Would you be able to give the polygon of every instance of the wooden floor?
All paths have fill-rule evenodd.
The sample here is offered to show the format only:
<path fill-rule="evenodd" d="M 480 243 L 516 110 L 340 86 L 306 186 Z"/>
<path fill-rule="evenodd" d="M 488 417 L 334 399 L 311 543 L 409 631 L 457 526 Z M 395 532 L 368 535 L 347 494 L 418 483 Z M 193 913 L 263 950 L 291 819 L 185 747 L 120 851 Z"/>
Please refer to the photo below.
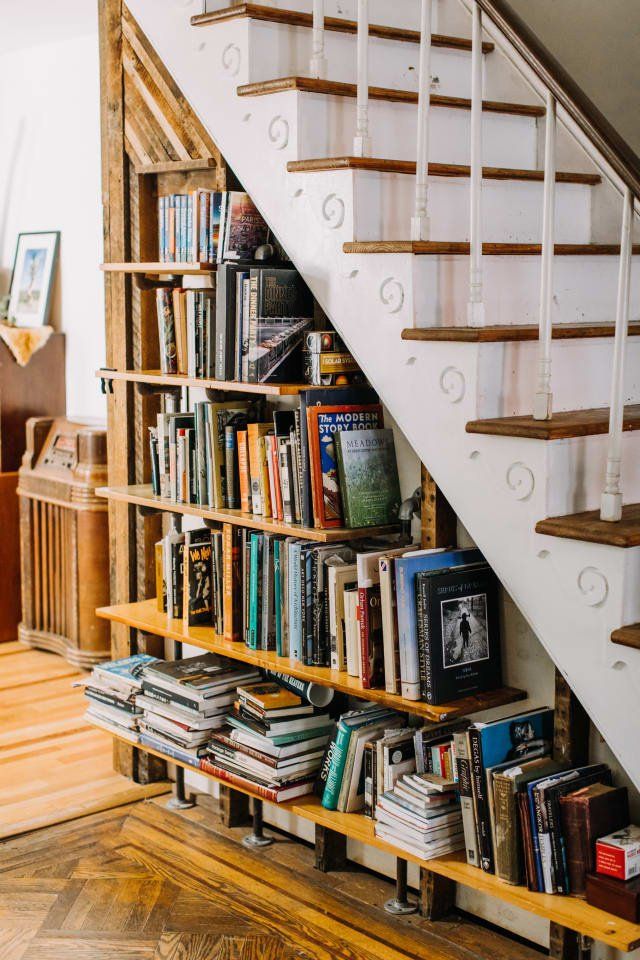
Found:
<path fill-rule="evenodd" d="M 0 644 L 0 839 L 125 804 L 166 791 L 164 783 L 142 787 L 113 772 L 112 755 L 112 738 L 106 733 L 88 726 L 83 719 L 85 705 L 82 690 L 71 685 L 83 674 L 57 655 L 29 649 L 18 643 Z"/>
<path fill-rule="evenodd" d="M 312 960 L 488 960 L 538 960 L 541 954 L 460 917 L 434 924 L 415 916 L 403 919 L 387 917 L 380 905 L 393 893 L 390 883 L 359 869 L 322 875 L 313 869 L 313 850 L 279 835 L 276 844 L 259 852 L 246 850 L 239 841 L 247 828 L 225 829 L 207 805 L 184 814 L 170 813 L 158 799 L 56 826 L 0 844 L 0 959 L 5 960 Z"/>

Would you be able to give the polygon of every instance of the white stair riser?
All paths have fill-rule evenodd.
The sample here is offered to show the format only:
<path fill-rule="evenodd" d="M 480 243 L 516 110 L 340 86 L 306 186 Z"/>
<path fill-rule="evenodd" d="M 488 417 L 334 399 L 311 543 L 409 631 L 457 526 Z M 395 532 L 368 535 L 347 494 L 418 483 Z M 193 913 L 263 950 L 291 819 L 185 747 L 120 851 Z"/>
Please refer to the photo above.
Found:
<path fill-rule="evenodd" d="M 615 315 L 617 284 L 618 256 L 558 256 L 554 257 L 552 323 L 611 322 Z M 482 263 L 486 325 L 538 323 L 541 256 L 484 256 Z M 469 276 L 469 258 L 465 256 L 429 256 L 415 257 L 415 286 L 414 290 L 415 322 L 418 326 L 450 325 L 467 326 L 467 311 Z M 634 256 L 632 267 L 632 296 L 631 316 L 638 315 L 637 293 L 640 276 L 640 258 Z M 384 271 L 384 263 L 380 262 L 378 269 Z"/>
<path fill-rule="evenodd" d="M 415 177 L 410 175 L 353 171 L 353 240 L 401 240 L 410 237 L 409 227 L 415 201 Z M 539 242 L 542 234 L 542 213 L 543 183 L 537 182 L 494 180 L 483 180 L 482 191 L 483 200 L 482 235 L 486 241 L 523 242 Z M 453 241 L 469 241 L 470 183 L 469 178 L 452 178 L 432 177 L 429 181 L 428 206 L 431 238 Z M 588 243 L 591 235 L 591 187 L 575 184 L 558 184 L 556 195 L 556 241 Z M 340 181 L 343 175 L 338 174 L 335 180 Z"/>
<path fill-rule="evenodd" d="M 300 92 L 300 133 L 298 141 L 298 155 L 300 159 L 319 157 L 349 155 L 353 154 L 353 137 L 355 129 L 356 105 L 354 98 L 332 97 Z M 537 127 L 535 118 L 517 115 L 484 112 L 483 161 L 486 165 L 531 168 L 536 166 Z M 369 104 L 370 131 L 373 156 L 391 159 L 413 159 L 416 151 L 417 107 L 413 104 L 371 100 Z M 470 139 L 470 110 L 435 106 L 430 115 L 429 158 L 432 162 L 469 163 Z"/>

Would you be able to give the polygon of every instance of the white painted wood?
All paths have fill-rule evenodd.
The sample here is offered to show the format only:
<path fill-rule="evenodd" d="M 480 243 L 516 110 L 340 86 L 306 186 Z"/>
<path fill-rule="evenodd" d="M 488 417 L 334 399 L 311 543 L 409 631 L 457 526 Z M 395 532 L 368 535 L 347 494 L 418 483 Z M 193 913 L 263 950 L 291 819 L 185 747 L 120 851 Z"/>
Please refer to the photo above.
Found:
<path fill-rule="evenodd" d="M 470 155 L 471 177 L 470 214 L 470 264 L 468 322 L 470 326 L 483 326 L 485 322 L 485 310 L 483 298 L 482 253 L 482 235 L 481 231 L 482 211 L 482 106 L 483 94 L 482 71 L 482 18 L 479 3 L 473 4 L 472 25 L 471 101 L 471 134 Z"/>
<path fill-rule="evenodd" d="M 430 238 L 430 226 L 428 206 L 429 123 L 430 119 L 432 0 L 421 0 L 421 33 L 419 67 L 419 94 L 417 128 L 417 151 L 415 189 L 415 206 L 411 224 L 411 240 L 426 240 Z"/>
<path fill-rule="evenodd" d="M 616 328 L 611 387 L 609 441 L 605 483 L 601 504 L 601 520 L 614 522 L 620 519 L 622 514 L 621 465 L 622 447 L 622 433 L 624 409 L 624 370 L 629 314 L 632 248 L 631 243 L 631 224 L 633 213 L 633 197 L 628 187 L 624 193 L 620 244 L 619 269 L 616 311 Z"/>
<path fill-rule="evenodd" d="M 313 0 L 312 54 L 310 64 L 310 72 L 312 77 L 322 79 L 326 78 L 327 74 L 327 60 L 324 50 L 324 0 Z"/>
<path fill-rule="evenodd" d="M 547 420 L 552 418 L 551 359 L 553 276 L 555 233 L 556 149 L 556 105 L 554 96 L 548 91 L 546 99 L 546 120 L 543 207 L 542 249 L 541 254 L 538 377 L 533 413 L 534 419 Z"/>
<path fill-rule="evenodd" d="M 357 89 L 356 112 L 356 131 L 353 148 L 354 155 L 361 157 L 371 156 L 372 147 L 369 129 L 369 82 L 368 59 L 369 33 L 368 0 L 358 0 L 357 33 Z"/>

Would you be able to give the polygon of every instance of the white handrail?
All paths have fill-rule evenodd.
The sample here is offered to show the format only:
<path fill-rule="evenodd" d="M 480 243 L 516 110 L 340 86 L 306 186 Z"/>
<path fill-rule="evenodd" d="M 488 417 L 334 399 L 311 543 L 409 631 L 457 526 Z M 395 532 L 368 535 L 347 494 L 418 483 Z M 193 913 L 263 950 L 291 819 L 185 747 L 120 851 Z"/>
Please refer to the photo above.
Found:
<path fill-rule="evenodd" d="M 483 326 L 485 321 L 483 295 L 481 218 L 482 214 L 482 107 L 483 91 L 482 72 L 483 68 L 482 33 L 482 18 L 479 4 L 475 2 L 473 6 L 472 39 L 471 92 L 470 175 L 470 285 L 468 309 L 468 325 L 476 327 Z"/>
<path fill-rule="evenodd" d="M 540 291 L 538 366 L 538 377 L 533 416 L 535 420 L 550 420 L 552 415 L 551 364 L 553 274 L 555 230 L 556 143 L 556 101 L 551 92 L 547 90 L 546 101 L 546 119 L 543 208 Z"/>
<path fill-rule="evenodd" d="M 621 519 L 622 509 L 621 475 L 622 441 L 624 409 L 624 366 L 629 315 L 631 261 L 632 252 L 631 229 L 633 210 L 633 197 L 629 188 L 625 188 L 623 204 L 614 344 L 610 407 L 608 449 L 604 491 L 601 500 L 601 520 L 614 522 Z"/>
<path fill-rule="evenodd" d="M 358 0 L 357 13 L 357 105 L 356 134 L 354 138 L 354 156 L 365 157 L 371 155 L 371 140 L 369 130 L 368 104 L 369 98 L 368 67 L 368 54 L 369 32 L 368 0 Z"/>
<path fill-rule="evenodd" d="M 428 157 L 431 67 L 432 0 L 422 0 L 420 32 L 419 77 L 416 177 L 414 214 L 411 224 L 411 240 L 429 240 L 430 226 L 428 211 Z"/>
<path fill-rule="evenodd" d="M 310 73 L 312 78 L 325 79 L 327 70 L 327 60 L 325 55 L 324 42 L 324 0 L 313 0 L 312 54 L 310 62 Z"/>

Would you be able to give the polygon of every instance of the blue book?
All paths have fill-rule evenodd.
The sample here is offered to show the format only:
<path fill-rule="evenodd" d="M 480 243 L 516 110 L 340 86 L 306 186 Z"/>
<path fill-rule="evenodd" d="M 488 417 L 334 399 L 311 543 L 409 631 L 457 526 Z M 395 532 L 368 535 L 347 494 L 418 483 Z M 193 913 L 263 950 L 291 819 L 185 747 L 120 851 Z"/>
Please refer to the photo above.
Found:
<path fill-rule="evenodd" d="M 250 560 L 249 603 L 249 627 L 248 644 L 249 648 L 255 650 L 259 648 L 261 639 L 260 635 L 262 570 L 261 568 L 262 548 L 264 537 L 262 533 L 251 533 Z"/>
<path fill-rule="evenodd" d="M 494 865 L 494 855 L 491 828 L 490 805 L 488 791 L 489 787 L 486 770 L 508 761 L 515 764 L 550 754 L 553 742 L 553 720 L 554 712 L 549 706 L 509 716 L 500 720 L 473 723 L 468 730 L 470 748 L 474 803 L 480 860 L 483 871 L 492 872 Z"/>
<path fill-rule="evenodd" d="M 141 689 L 141 675 L 145 668 L 152 663 L 159 662 L 157 658 L 147 654 L 141 653 L 128 657 L 96 665 L 93 669 L 93 676 L 104 681 L 108 684 L 127 691 L 131 688 Z"/>
<path fill-rule="evenodd" d="M 420 699 L 420 677 L 416 609 L 416 600 L 415 577 L 418 572 L 442 569 L 483 561 L 484 557 L 478 549 L 458 549 L 449 551 L 425 552 L 421 551 L 409 556 L 395 558 L 398 633 L 400 660 L 401 693 L 404 698 L 415 701 Z"/>

